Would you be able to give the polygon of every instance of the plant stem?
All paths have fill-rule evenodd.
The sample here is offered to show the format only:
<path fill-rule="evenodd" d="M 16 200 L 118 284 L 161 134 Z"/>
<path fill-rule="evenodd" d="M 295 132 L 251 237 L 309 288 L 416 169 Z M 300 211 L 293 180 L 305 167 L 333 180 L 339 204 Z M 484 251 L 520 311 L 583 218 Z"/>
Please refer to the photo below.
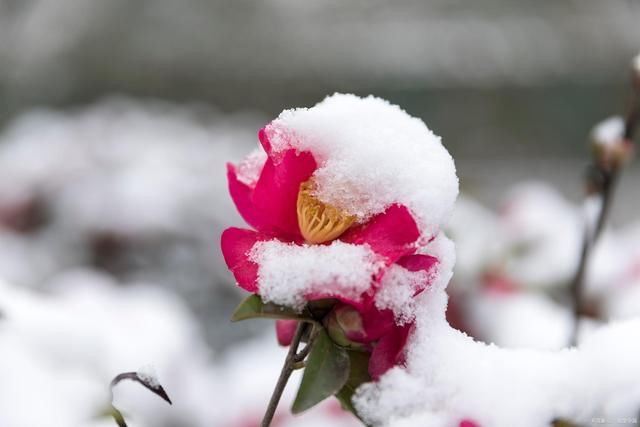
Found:
<path fill-rule="evenodd" d="M 313 342 L 314 334 L 310 335 L 308 343 L 300 353 L 296 353 L 303 337 L 311 324 L 300 321 L 292 341 L 279 377 L 271 397 L 260 427 L 269 427 L 273 419 L 276 410 L 284 390 L 289 379 L 297 364 L 303 361 L 309 350 Z"/>
<path fill-rule="evenodd" d="M 607 221 L 612 204 L 613 196 L 620 172 L 621 165 L 617 164 L 612 167 L 606 167 L 594 160 L 592 168 L 598 175 L 596 186 L 601 203 L 596 220 L 594 225 L 587 223 L 585 227 L 583 242 L 579 264 L 570 288 L 570 292 L 573 303 L 573 328 L 570 340 L 572 346 L 577 344 L 578 329 L 580 316 L 584 313 L 583 301 L 584 281 L 587 268 L 593 248 L 597 242 Z M 632 76 L 632 87 L 633 91 L 624 124 L 623 140 L 627 143 L 632 144 L 640 117 L 640 71 L 634 68 Z M 593 174 L 587 181 L 587 186 L 594 184 Z"/>
<path fill-rule="evenodd" d="M 573 303 L 573 327 L 570 340 L 570 345 L 575 346 L 577 342 L 578 329 L 580 316 L 583 314 L 583 304 L 584 282 L 585 275 L 592 251 L 607 221 L 613 198 L 613 191 L 615 186 L 617 175 L 617 171 L 607 171 L 604 176 L 604 180 L 600 194 L 601 202 L 594 229 L 589 223 L 585 224 L 585 228 L 580 259 L 578 267 L 570 288 L 571 296 Z"/>

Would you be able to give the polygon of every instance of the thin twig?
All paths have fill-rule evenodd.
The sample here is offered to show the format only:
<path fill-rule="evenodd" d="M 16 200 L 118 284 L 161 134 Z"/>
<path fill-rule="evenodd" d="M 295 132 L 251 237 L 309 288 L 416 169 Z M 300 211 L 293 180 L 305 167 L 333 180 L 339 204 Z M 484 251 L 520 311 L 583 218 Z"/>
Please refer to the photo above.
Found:
<path fill-rule="evenodd" d="M 294 360 L 297 363 L 303 362 L 306 357 L 309 353 L 311 349 L 318 332 L 318 328 L 313 328 L 311 332 L 307 343 L 303 349 L 295 355 Z"/>
<path fill-rule="evenodd" d="M 126 372 L 117 375 L 110 383 L 110 388 L 111 402 L 108 409 L 108 413 L 112 416 L 119 427 L 127 427 L 127 425 L 123 415 L 113 404 L 113 391 L 114 387 L 124 380 L 130 380 L 140 384 L 170 404 L 172 404 L 172 402 L 165 390 L 154 378 L 147 378 L 146 376 L 142 376 L 136 372 Z"/>
<path fill-rule="evenodd" d="M 597 242 L 607 222 L 613 202 L 613 196 L 623 162 L 616 162 L 605 164 L 594 159 L 591 169 L 596 174 L 590 174 L 587 179 L 587 187 L 595 187 L 597 195 L 600 199 L 600 204 L 594 225 L 586 222 L 579 264 L 570 288 L 571 297 L 573 302 L 573 328 L 570 340 L 570 345 L 576 345 L 580 317 L 584 313 L 583 298 L 585 276 L 593 248 Z M 624 124 L 624 128 L 620 143 L 625 144 L 632 144 L 635 133 L 640 116 L 640 70 L 633 69 L 632 86 L 633 92 Z"/>
<path fill-rule="evenodd" d="M 271 397 L 260 427 L 269 427 L 273 419 L 276 410 L 286 385 L 292 373 L 296 368 L 304 359 L 310 350 L 316 334 L 312 331 L 307 344 L 299 354 L 297 351 L 301 341 L 311 324 L 301 321 L 298 325 L 279 377 Z"/>

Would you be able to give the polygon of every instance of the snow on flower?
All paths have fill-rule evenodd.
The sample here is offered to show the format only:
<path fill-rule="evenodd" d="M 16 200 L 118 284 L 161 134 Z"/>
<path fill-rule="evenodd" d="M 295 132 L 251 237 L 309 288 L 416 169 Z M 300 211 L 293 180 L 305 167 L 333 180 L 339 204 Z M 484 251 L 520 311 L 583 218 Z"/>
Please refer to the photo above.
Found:
<path fill-rule="evenodd" d="M 378 98 L 336 94 L 311 108 L 287 110 L 258 133 L 263 152 L 255 151 L 237 166 L 228 165 L 229 190 L 239 212 L 255 230 L 231 228 L 224 231 L 221 241 L 223 254 L 240 287 L 257 294 L 264 300 L 300 309 L 309 301 L 332 299 L 340 301 L 334 315 L 335 325 L 359 324 L 360 330 L 343 330 L 349 340 L 374 347 L 369 371 L 375 377 L 402 359 L 401 351 L 412 326 L 411 299 L 425 290 L 436 278 L 442 260 L 420 250 L 439 234 L 440 227 L 447 221 L 458 190 L 458 183 L 452 158 L 435 135 L 418 119 L 412 117 L 398 107 Z M 280 323 L 279 341 L 285 343 L 291 329 Z M 412 281 L 404 283 L 401 279 L 410 276 Z"/>
<path fill-rule="evenodd" d="M 339 241 L 335 241 L 328 245 L 298 245 L 271 240 L 256 243 L 250 251 L 250 259 L 259 265 L 259 292 L 268 301 L 301 309 L 305 303 L 303 296 L 313 294 L 316 283 L 323 285 L 322 294 L 329 296 L 334 295 L 350 300 L 356 300 L 369 289 L 371 277 L 378 273 L 382 265 L 368 246 L 350 244 Z M 285 282 L 289 286 L 282 286 Z"/>
<path fill-rule="evenodd" d="M 619 306 L 620 299 L 605 298 L 605 304 L 627 319 L 606 325 L 592 322 L 576 348 L 565 348 L 571 325 L 570 314 L 547 296 L 533 291 L 550 279 L 566 277 L 569 273 L 534 249 L 522 255 L 521 264 L 529 256 L 532 285 L 529 289 L 514 289 L 506 293 L 482 291 L 477 297 L 470 321 L 496 342 L 508 343 L 510 349 L 480 342 L 449 326 L 445 316 L 448 301 L 445 276 L 415 299 L 415 328 L 406 345 L 404 364 L 387 371 L 377 382 L 364 384 L 357 391 L 354 402 L 359 414 L 372 426 L 405 427 L 419 425 L 450 426 L 470 425 L 485 426 L 544 426 L 559 418 L 586 425 L 594 418 L 612 420 L 636 418 L 640 402 L 640 371 L 637 361 L 640 357 L 640 313 L 631 301 L 626 307 Z M 609 280 L 609 289 L 632 300 L 636 292 L 637 270 L 633 268 L 638 252 L 632 249 L 637 239 L 631 229 L 609 237 L 613 241 L 607 245 L 608 256 L 595 253 L 600 262 L 626 265 L 609 270 L 601 280 Z M 530 200 L 510 205 L 504 215 L 509 215 L 512 233 L 506 242 L 527 241 L 538 236 L 556 239 L 544 231 L 544 215 L 523 208 L 538 199 L 538 209 L 546 207 L 545 201 L 560 208 L 557 197 L 547 197 L 542 189 L 529 186 L 523 195 L 510 200 Z M 556 209 L 556 215 L 565 212 L 564 224 L 573 229 L 570 220 L 579 221 L 574 209 Z M 571 261 L 573 249 L 567 244 L 559 249 L 559 255 Z M 537 274 L 532 266 L 545 267 L 545 262 L 551 271 Z M 431 254 L 440 259 L 446 259 L 435 249 Z M 532 225 L 532 230 L 523 229 L 515 224 Z M 627 284 L 612 273 L 628 278 Z M 505 230 L 500 225 L 494 230 Z"/>
<path fill-rule="evenodd" d="M 640 404 L 640 371 L 636 362 L 640 356 L 640 323 L 638 319 L 605 327 L 586 340 L 579 348 L 556 351 L 505 349 L 477 342 L 449 326 L 444 320 L 445 293 L 441 290 L 422 296 L 424 306 L 419 310 L 416 332 L 408 347 L 406 369 L 394 368 L 381 378 L 379 382 L 366 384 L 359 389 L 355 402 L 360 414 L 372 424 L 393 426 L 418 425 L 425 420 L 432 420 L 432 425 L 445 426 L 454 425 L 464 418 L 473 418 L 482 426 L 545 426 L 557 417 L 585 423 L 594 417 L 606 417 L 612 419 L 637 416 L 637 409 Z"/>

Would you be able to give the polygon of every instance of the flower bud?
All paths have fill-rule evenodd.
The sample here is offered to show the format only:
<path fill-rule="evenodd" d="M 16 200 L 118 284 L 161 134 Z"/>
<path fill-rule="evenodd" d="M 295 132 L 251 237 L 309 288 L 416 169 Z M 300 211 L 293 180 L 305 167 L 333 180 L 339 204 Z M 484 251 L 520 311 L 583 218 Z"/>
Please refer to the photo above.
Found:
<path fill-rule="evenodd" d="M 295 334 L 298 325 L 298 321 L 296 320 L 281 319 L 276 321 L 276 331 L 278 343 L 282 346 L 289 346 L 291 343 Z"/>
<path fill-rule="evenodd" d="M 349 305 L 341 304 L 337 304 L 334 308 L 325 318 L 324 323 L 329 335 L 334 342 L 341 346 L 353 349 L 364 349 L 365 347 L 362 343 L 353 341 L 365 336 L 361 314 L 355 309 Z"/>

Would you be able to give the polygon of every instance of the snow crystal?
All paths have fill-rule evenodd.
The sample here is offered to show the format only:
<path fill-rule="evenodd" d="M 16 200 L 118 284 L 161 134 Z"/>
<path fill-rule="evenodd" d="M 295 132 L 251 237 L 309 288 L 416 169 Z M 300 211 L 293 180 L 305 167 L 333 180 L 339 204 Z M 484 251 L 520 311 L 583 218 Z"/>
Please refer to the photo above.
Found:
<path fill-rule="evenodd" d="M 605 145 L 613 144 L 619 141 L 624 132 L 624 121 L 622 117 L 618 116 L 613 116 L 598 123 L 593 129 L 591 133 L 591 138 L 594 143 Z"/>
<path fill-rule="evenodd" d="M 259 265 L 258 274 L 259 292 L 264 300 L 301 309 L 305 303 L 305 295 L 312 293 L 334 294 L 357 300 L 362 293 L 369 289 L 372 277 L 383 265 L 375 253 L 366 245 L 354 245 L 335 240 L 329 245 L 298 245 L 272 240 L 255 243 L 249 254 L 251 259 Z"/>
<path fill-rule="evenodd" d="M 320 166 L 314 175 L 317 186 L 317 196 L 322 201 L 338 207 L 356 216 L 362 221 L 396 203 L 403 204 L 411 210 L 423 234 L 430 237 L 436 234 L 441 226 L 447 221 L 458 192 L 458 182 L 453 160 L 441 143 L 440 138 L 432 133 L 420 119 L 412 117 L 399 107 L 379 98 L 374 97 L 360 98 L 354 95 L 334 94 L 313 107 L 286 110 L 266 128 L 274 153 L 291 148 L 312 153 Z"/>

